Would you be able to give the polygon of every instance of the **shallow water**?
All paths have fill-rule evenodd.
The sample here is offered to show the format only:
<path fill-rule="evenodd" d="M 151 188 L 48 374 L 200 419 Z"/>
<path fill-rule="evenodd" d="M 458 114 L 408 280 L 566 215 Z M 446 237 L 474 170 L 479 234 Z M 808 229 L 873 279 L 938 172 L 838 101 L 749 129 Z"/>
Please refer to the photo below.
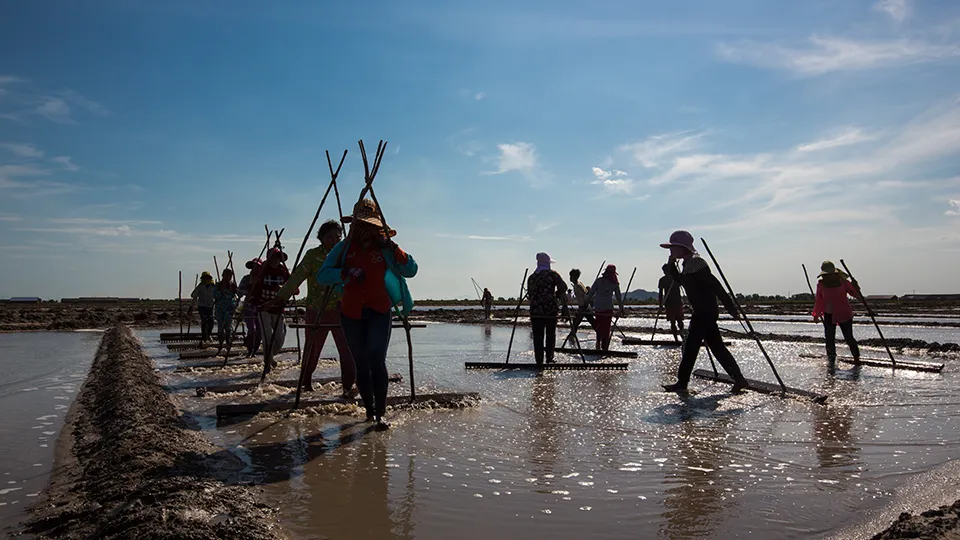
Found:
<path fill-rule="evenodd" d="M 25 508 L 33 503 L 47 484 L 52 467 L 54 448 L 68 410 L 75 398 L 88 372 L 101 337 L 101 333 L 89 332 L 62 333 L 46 332 L 42 333 L 0 333 L 0 405 L 5 413 L 0 416 L 0 525 L 7 531 L 25 516 Z"/>
<path fill-rule="evenodd" d="M 944 374 L 927 374 L 871 368 L 828 370 L 824 361 L 798 357 L 798 352 L 823 350 L 813 344 L 765 343 L 783 380 L 790 386 L 830 393 L 829 405 L 752 393 L 731 397 L 728 387 L 694 379 L 695 395 L 685 398 L 659 391 L 659 384 L 671 382 L 680 353 L 672 349 L 642 348 L 627 372 L 550 372 L 537 377 L 531 373 L 463 370 L 463 361 L 503 361 L 511 328 L 431 324 L 414 332 L 418 392 L 433 389 L 481 392 L 483 404 L 468 410 L 397 411 L 390 414 L 395 428 L 383 433 L 370 432 L 360 416 L 266 416 L 216 426 L 214 406 L 243 396 L 196 398 L 189 389 L 174 390 L 184 407 L 194 414 L 213 440 L 247 462 L 246 477 L 262 484 L 270 501 L 282 508 L 282 525 L 297 537 L 359 538 L 384 537 L 489 539 L 498 537 L 609 538 L 661 536 L 670 538 L 803 537 L 825 534 L 856 522 L 860 512 L 896 500 L 898 486 L 912 476 L 946 462 L 960 450 L 956 362 L 948 360 Z M 736 339 L 731 348 L 748 377 L 773 382 L 770 369 L 754 344 Z M 142 338 L 175 389 L 204 375 L 171 373 L 175 361 L 156 341 L 156 333 L 144 333 Z M 389 371 L 406 374 L 405 337 L 399 332 L 393 335 Z M 533 361 L 528 329 L 518 328 L 514 344 L 515 361 Z M 938 329 L 947 341 L 960 341 L 959 331 Z M 229 378 L 243 378 L 253 372 L 232 370 Z M 393 393 L 409 392 L 403 385 L 390 385 Z M 281 378 L 294 379 L 297 373 L 289 369 Z M 697 367 L 710 366 L 704 353 Z M 290 392 L 273 386 L 268 394 Z M 328 367 L 316 376 L 337 374 Z"/>

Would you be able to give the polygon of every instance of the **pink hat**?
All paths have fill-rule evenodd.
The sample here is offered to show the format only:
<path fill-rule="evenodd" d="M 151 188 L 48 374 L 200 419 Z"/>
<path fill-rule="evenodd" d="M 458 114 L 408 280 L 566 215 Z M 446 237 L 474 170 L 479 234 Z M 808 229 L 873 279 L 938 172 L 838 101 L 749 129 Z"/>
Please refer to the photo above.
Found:
<path fill-rule="evenodd" d="M 694 238 L 690 233 L 684 230 L 678 230 L 671 233 L 668 243 L 661 243 L 660 246 L 664 248 L 668 248 L 675 246 L 683 247 L 694 253 L 698 253 L 694 245 Z"/>

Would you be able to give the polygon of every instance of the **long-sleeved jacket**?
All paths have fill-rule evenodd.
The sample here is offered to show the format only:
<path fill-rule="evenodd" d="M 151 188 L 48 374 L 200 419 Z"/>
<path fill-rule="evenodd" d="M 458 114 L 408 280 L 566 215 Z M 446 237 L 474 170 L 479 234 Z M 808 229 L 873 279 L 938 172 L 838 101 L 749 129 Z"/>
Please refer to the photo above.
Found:
<path fill-rule="evenodd" d="M 321 268 L 328 254 L 327 250 L 321 245 L 307 251 L 302 260 L 294 269 L 289 279 L 278 292 L 277 297 L 285 301 L 292 296 L 303 281 L 307 279 L 307 296 L 305 302 L 308 309 L 321 310 L 327 287 L 319 284 L 314 278 Z M 327 300 L 326 309 L 335 309 L 342 295 L 342 286 L 335 285 Z"/>
<path fill-rule="evenodd" d="M 728 313 L 732 316 L 737 317 L 737 310 L 736 306 L 719 281 L 711 272 L 706 262 L 696 255 L 684 261 L 682 273 L 672 267 L 671 276 L 685 288 L 687 298 L 694 312 L 693 317 L 711 318 L 715 320 L 719 317 L 718 299 L 722 302 Z"/>
<path fill-rule="evenodd" d="M 595 311 L 612 311 L 616 307 L 614 301 L 614 295 L 616 298 L 616 305 L 623 306 L 622 295 L 619 284 L 615 283 L 609 279 L 601 276 L 594 283 L 586 297 L 585 303 L 593 302 L 593 307 Z"/>
<path fill-rule="evenodd" d="M 853 319 L 853 311 L 846 296 L 859 297 L 859 292 L 848 280 L 836 278 L 831 280 L 829 275 L 818 282 L 815 299 L 815 306 L 812 314 L 815 318 L 822 316 L 826 313 L 831 313 L 834 324 L 844 323 Z"/>
<path fill-rule="evenodd" d="M 191 294 L 191 297 L 197 300 L 197 307 L 211 308 L 214 307 L 215 303 L 214 293 L 215 285 L 212 281 L 204 282 L 199 283 Z"/>
<path fill-rule="evenodd" d="M 404 278 L 411 278 L 415 276 L 419 268 L 413 257 L 398 247 L 373 248 L 366 250 L 359 246 L 353 246 L 349 238 L 341 241 L 329 252 L 316 277 L 317 282 L 321 285 L 339 285 L 343 287 L 343 295 L 341 303 L 341 312 L 347 317 L 359 319 L 365 305 L 382 312 L 389 311 L 392 307 L 401 305 L 400 311 L 405 316 L 413 309 L 413 300 Z M 357 268 L 377 269 L 378 274 L 373 274 L 366 270 L 362 283 L 348 277 L 348 269 Z M 386 306 L 376 306 L 384 296 L 388 297 Z"/>

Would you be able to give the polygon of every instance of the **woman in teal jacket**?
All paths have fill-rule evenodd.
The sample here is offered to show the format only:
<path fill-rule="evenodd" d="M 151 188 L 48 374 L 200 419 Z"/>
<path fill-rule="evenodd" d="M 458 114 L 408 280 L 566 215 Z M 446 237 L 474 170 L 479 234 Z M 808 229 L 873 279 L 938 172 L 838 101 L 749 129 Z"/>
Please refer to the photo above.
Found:
<path fill-rule="evenodd" d="M 388 383 L 388 375 L 385 362 L 390 338 L 392 321 L 391 310 L 406 316 L 413 307 L 413 301 L 404 278 L 413 278 L 418 271 L 417 262 L 389 238 L 395 235 L 395 231 L 386 231 L 374 202 L 364 198 L 356 205 L 352 218 L 347 218 L 351 224 L 349 235 L 330 251 L 317 275 L 317 281 L 322 285 L 340 285 L 344 288 L 341 303 L 341 323 L 357 368 L 357 385 L 366 410 L 367 419 L 375 421 L 379 429 L 386 429 L 390 425 L 384 421 Z"/>

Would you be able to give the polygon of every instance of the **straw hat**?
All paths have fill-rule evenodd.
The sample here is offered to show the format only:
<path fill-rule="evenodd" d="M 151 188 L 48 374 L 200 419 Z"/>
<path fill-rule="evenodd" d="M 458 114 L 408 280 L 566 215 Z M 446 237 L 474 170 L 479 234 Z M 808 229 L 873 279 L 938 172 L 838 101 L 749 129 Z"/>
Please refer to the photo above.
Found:
<path fill-rule="evenodd" d="M 376 227 L 379 229 L 384 229 L 384 224 L 380 217 L 379 211 L 375 202 L 370 199 L 363 198 L 355 205 L 352 216 L 347 216 L 343 218 L 343 223 L 349 223 L 362 222 Z M 390 237 L 396 236 L 396 230 L 389 229 L 388 233 Z"/>
<path fill-rule="evenodd" d="M 693 253 L 698 253 L 694 245 L 694 237 L 688 231 L 682 230 L 677 230 L 671 234 L 668 242 L 659 244 L 662 248 L 668 248 L 675 246 L 683 247 Z"/>
<path fill-rule="evenodd" d="M 842 277 L 846 278 L 848 274 L 836 268 L 834 264 L 830 261 L 823 261 L 821 267 L 821 271 L 818 277 L 822 277 L 827 275 L 838 274 Z"/>

